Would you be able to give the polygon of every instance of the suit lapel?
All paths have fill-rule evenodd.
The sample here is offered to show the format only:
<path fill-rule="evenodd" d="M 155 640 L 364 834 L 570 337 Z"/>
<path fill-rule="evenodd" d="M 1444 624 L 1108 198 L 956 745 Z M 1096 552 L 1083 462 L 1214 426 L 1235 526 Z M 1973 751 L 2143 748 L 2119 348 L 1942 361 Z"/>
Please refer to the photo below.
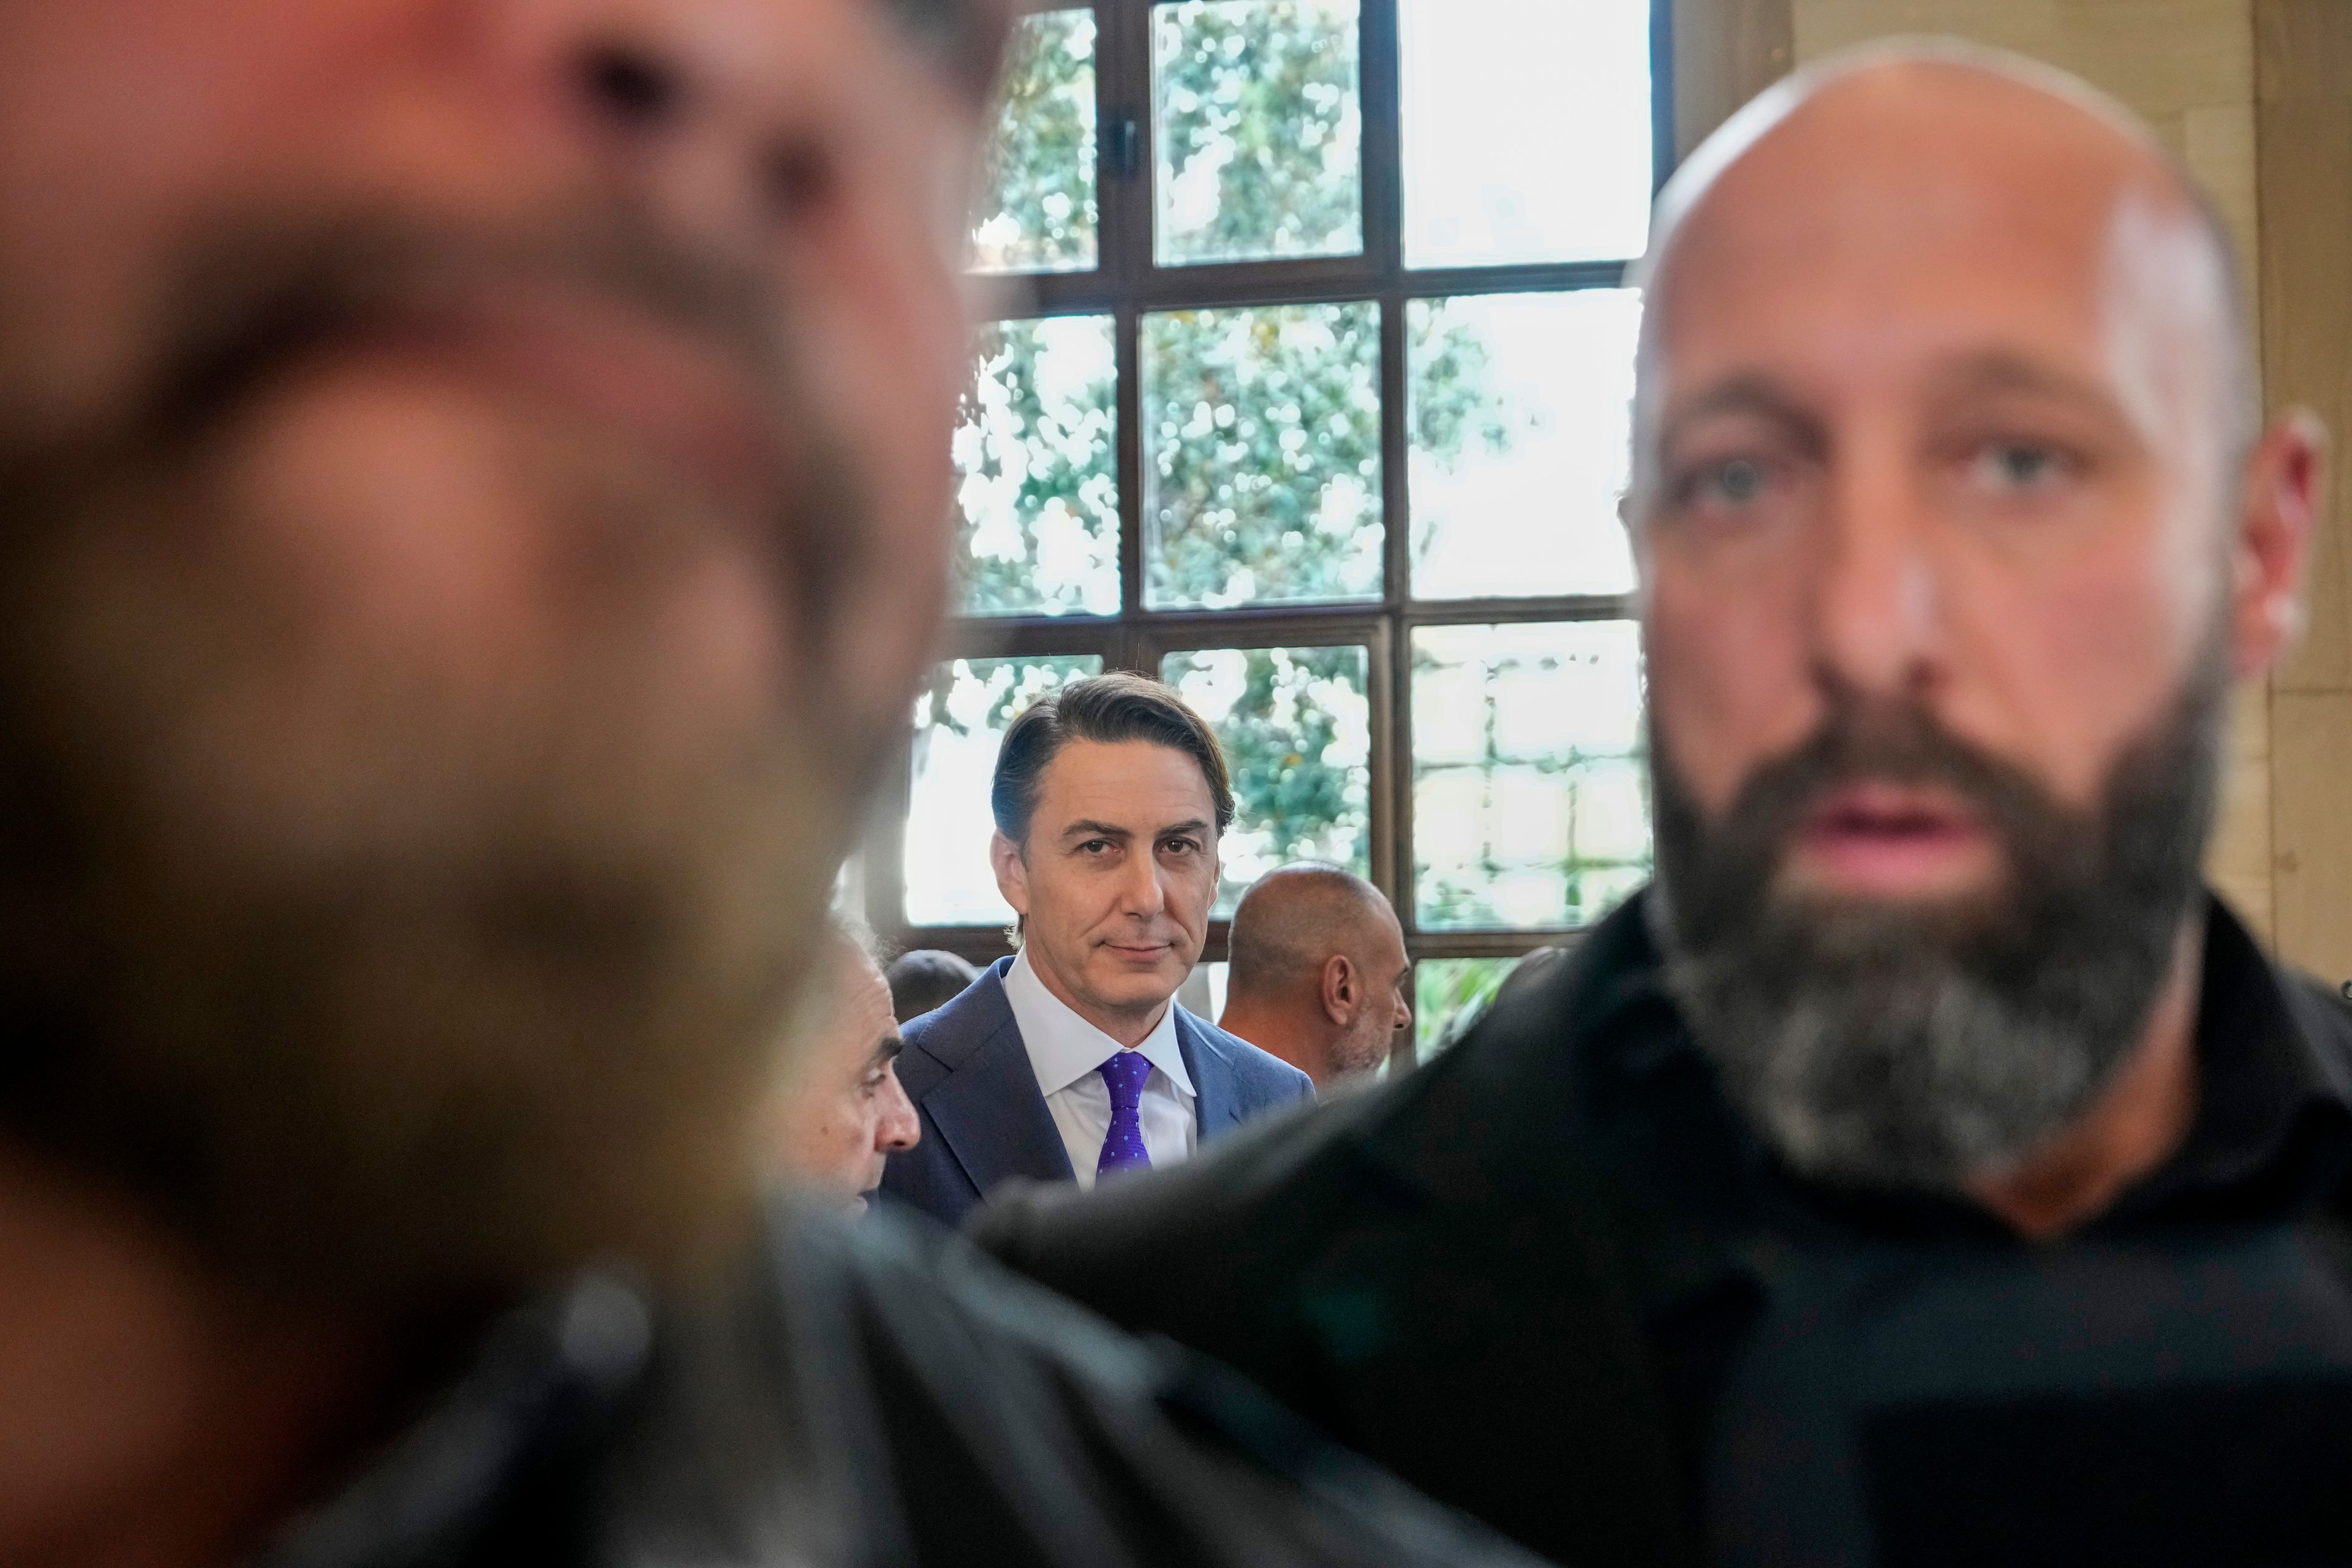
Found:
<path fill-rule="evenodd" d="M 1189 1013 L 1179 1007 L 1176 1014 L 1176 1030 L 1180 1050 L 1194 1086 L 1197 1131 L 1203 1142 L 1242 1123 L 1244 1112 L 1235 1091 L 1235 1079 L 1223 1042 L 1211 1037 Z"/>
<path fill-rule="evenodd" d="M 1050 1182 L 1074 1179 L 1067 1152 L 1047 1110 L 1010 1006 L 1003 999 L 1001 982 L 992 976 L 992 1016 L 978 1020 L 981 1026 L 995 1026 L 924 1098 L 923 1105 L 940 1138 L 983 1195 L 1008 1178 L 1019 1176 Z"/>

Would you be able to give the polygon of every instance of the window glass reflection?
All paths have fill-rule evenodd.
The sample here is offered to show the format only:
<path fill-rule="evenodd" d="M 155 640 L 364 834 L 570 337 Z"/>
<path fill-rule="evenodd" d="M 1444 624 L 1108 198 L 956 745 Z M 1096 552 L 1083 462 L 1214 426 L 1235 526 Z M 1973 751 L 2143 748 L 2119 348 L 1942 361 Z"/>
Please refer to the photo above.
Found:
<path fill-rule="evenodd" d="M 1076 679 L 1102 672 L 1103 661 L 1096 656 L 961 660 L 940 666 L 916 704 L 912 759 L 912 789 L 903 840 L 906 916 L 915 925 L 1008 925 L 1014 916 L 997 891 L 988 851 L 994 828 L 989 796 L 998 749 L 1012 721 L 1042 695 Z"/>

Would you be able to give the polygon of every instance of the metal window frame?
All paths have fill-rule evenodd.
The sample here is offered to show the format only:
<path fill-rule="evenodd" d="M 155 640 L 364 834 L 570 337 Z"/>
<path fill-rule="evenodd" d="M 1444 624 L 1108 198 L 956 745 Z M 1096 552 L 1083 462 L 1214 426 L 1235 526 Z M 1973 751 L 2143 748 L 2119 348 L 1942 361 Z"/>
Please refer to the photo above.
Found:
<path fill-rule="evenodd" d="M 1110 316 L 1116 338 L 1120 611 L 1117 616 L 961 618 L 950 623 L 942 659 L 1097 654 L 1106 667 L 1158 674 L 1164 656 L 1187 649 L 1353 645 L 1368 648 L 1371 717 L 1370 875 L 1399 912 L 1411 961 L 1517 957 L 1541 946 L 1574 943 L 1582 928 L 1423 931 L 1418 926 L 1413 889 L 1412 648 L 1414 631 L 1429 626 L 1531 624 L 1629 617 L 1627 595 L 1580 595 L 1416 602 L 1411 598 L 1406 311 L 1413 300 L 1481 294 L 1559 292 L 1622 286 L 1627 264 L 1616 261 L 1411 270 L 1403 265 L 1399 0 L 1360 0 L 1364 252 L 1356 256 L 1160 268 L 1153 253 L 1152 10 L 1173 0 L 1097 0 L 1098 267 L 1091 271 L 996 279 L 1003 321 L 1079 314 Z M 1172 310 L 1372 301 L 1380 308 L 1383 520 L 1387 530 L 1382 593 L 1377 600 L 1158 612 L 1145 607 L 1139 335 L 1142 316 Z M 985 926 L 909 926 L 904 918 L 904 823 L 911 798 L 911 752 L 903 747 L 866 837 L 864 879 L 869 923 L 898 942 L 989 962 L 1011 951 L 1003 929 Z M 1675 159 L 1671 0 L 1650 0 L 1654 184 L 1663 184 Z M 1226 957 L 1227 922 L 1213 923 L 1202 961 Z M 1410 1067 L 1416 1053 L 1413 1029 L 1399 1032 L 1391 1060 Z M 1085 8 L 1034 0 L 1037 11 Z"/>

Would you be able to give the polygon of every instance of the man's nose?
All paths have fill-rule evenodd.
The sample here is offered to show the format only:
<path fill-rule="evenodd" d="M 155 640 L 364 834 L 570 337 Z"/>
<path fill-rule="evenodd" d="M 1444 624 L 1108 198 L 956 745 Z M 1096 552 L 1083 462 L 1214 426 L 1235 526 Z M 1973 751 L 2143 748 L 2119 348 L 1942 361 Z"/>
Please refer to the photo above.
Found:
<path fill-rule="evenodd" d="M 1940 584 L 1923 503 L 1906 465 L 1891 461 L 1850 463 L 1833 485 L 1811 613 L 1813 655 L 1820 668 L 1859 694 L 1886 698 L 1916 697 L 1933 681 L 1938 667 L 1941 620 Z"/>
<path fill-rule="evenodd" d="M 1401 1030 L 1410 1027 L 1414 1018 L 1413 1010 L 1401 991 L 1396 994 L 1395 1006 L 1394 1029 Z"/>
<path fill-rule="evenodd" d="M 900 1152 L 916 1147 L 920 1138 L 919 1121 L 907 1095 L 894 1073 L 887 1081 L 884 1109 L 877 1125 L 875 1148 L 884 1153 Z"/>
<path fill-rule="evenodd" d="M 512 0 L 499 10 L 512 86 L 549 110 L 548 117 L 588 160 L 595 175 L 688 234 L 738 245 L 755 244 L 825 197 L 836 166 L 858 50 L 872 46 L 865 20 L 839 0 Z"/>
<path fill-rule="evenodd" d="M 1137 916 L 1155 916 L 1163 910 L 1166 903 L 1165 889 L 1156 855 L 1143 854 L 1133 858 L 1127 874 L 1122 880 L 1121 911 Z"/>

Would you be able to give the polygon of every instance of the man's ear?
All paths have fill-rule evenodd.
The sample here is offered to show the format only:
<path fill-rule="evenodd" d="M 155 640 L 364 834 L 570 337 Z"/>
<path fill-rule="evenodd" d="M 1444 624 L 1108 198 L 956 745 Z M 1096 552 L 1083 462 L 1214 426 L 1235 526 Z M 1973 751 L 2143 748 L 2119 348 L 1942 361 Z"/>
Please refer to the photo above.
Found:
<path fill-rule="evenodd" d="M 2232 553 L 2232 672 L 2242 679 L 2267 670 L 2284 656 L 2303 628 L 2305 586 L 2313 536 L 2327 489 L 2327 443 L 2325 426 L 2315 415 L 2298 408 L 2286 414 L 2266 433 L 2249 462 Z"/>
<path fill-rule="evenodd" d="M 991 861 L 1000 893 L 1019 916 L 1025 918 L 1030 913 L 1030 901 L 1025 862 L 1021 847 L 1000 831 L 992 835 Z"/>
<path fill-rule="evenodd" d="M 1352 1022 L 1360 998 L 1360 983 L 1349 960 L 1345 955 L 1334 955 L 1327 960 L 1320 973 L 1320 1003 L 1327 1016 L 1334 1025 L 1344 1027 Z"/>

